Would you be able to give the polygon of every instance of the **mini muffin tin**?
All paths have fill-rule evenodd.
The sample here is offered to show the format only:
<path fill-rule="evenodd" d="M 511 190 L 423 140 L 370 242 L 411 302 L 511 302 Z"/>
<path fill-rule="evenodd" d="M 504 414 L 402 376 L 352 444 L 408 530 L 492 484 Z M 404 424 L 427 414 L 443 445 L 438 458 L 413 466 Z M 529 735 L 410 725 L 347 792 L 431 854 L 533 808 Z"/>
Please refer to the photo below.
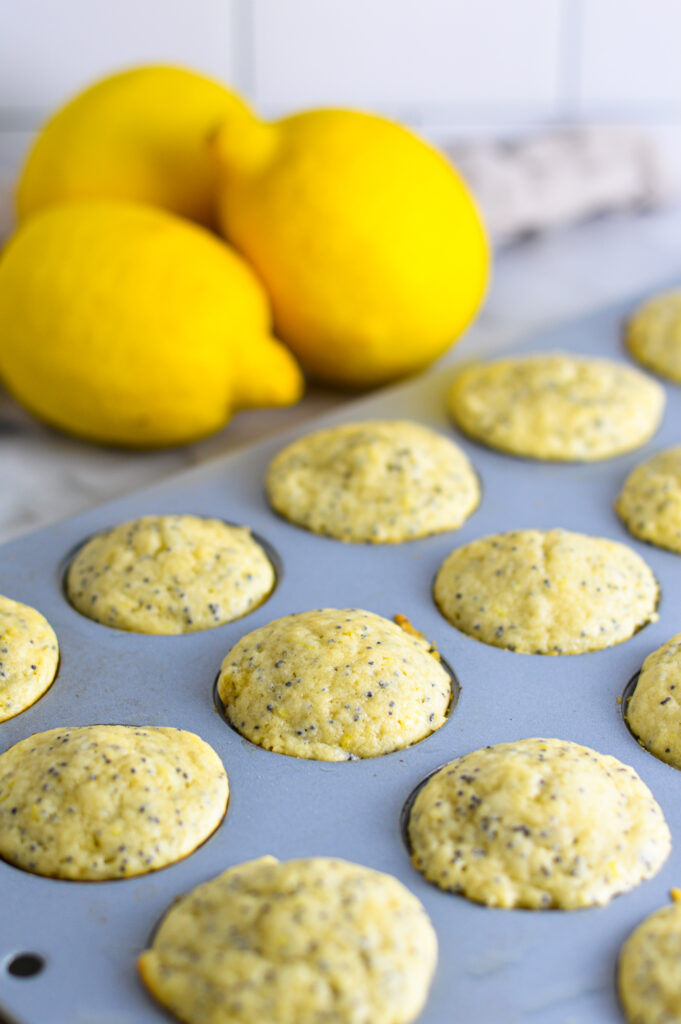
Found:
<path fill-rule="evenodd" d="M 270 853 L 282 859 L 319 855 L 341 857 L 394 874 L 421 899 L 439 933 L 439 965 L 421 1024 L 517 1024 L 613 1024 L 622 1020 L 614 984 L 618 949 L 642 918 L 668 901 L 668 889 L 681 883 L 681 774 L 641 749 L 624 724 L 618 700 L 647 655 L 680 629 L 681 557 L 631 539 L 612 507 L 628 471 L 653 452 L 681 441 L 681 389 L 666 383 L 667 409 L 660 432 L 645 447 L 621 457 L 589 464 L 552 464 L 519 459 L 486 449 L 459 436 L 448 420 L 445 400 L 452 368 L 345 406 L 334 413 L 3 546 L 0 558 L 0 592 L 40 609 L 60 638 L 61 662 L 54 685 L 32 708 L 0 726 L 0 750 L 35 732 L 58 726 L 110 723 L 177 726 L 194 731 L 215 748 L 227 768 L 231 791 L 228 813 L 218 831 L 186 860 L 143 877 L 109 882 L 69 882 L 34 876 L 0 861 L 0 1020 L 14 1024 L 158 1024 L 170 1020 L 139 983 L 134 962 L 174 897 L 239 862 Z M 633 765 L 661 803 L 675 843 L 668 862 L 656 877 L 603 907 L 569 912 L 489 909 L 434 887 L 412 868 L 401 832 L 401 809 L 416 786 L 438 766 L 480 746 L 532 736 L 572 739 Z M 444 727 L 411 748 L 374 759 L 337 763 L 293 759 L 255 747 L 229 727 L 214 706 L 213 685 L 223 657 L 239 637 L 279 616 L 323 606 L 365 608 L 390 618 L 401 612 L 436 645 L 460 682 L 461 694 Z M 660 617 L 619 647 L 573 656 L 523 655 L 485 645 L 456 631 L 436 609 L 431 592 L 435 572 L 452 548 L 489 533 L 530 527 L 560 527 L 626 542 L 646 559 L 661 585 Z M 368 418 L 410 418 L 454 437 L 470 457 L 482 481 L 482 503 L 460 530 L 399 545 L 353 545 L 310 534 L 278 517 L 268 506 L 261 485 L 269 459 L 287 442 L 320 426 Z M 245 618 L 214 629 L 182 636 L 148 636 L 121 632 L 81 617 L 64 597 L 63 576 L 67 558 L 89 535 L 141 514 L 194 513 L 248 525 L 276 551 L 278 581 L 270 598 Z M 560 349 L 630 362 L 621 345 L 621 323 L 637 299 L 540 334 L 514 352 Z"/>

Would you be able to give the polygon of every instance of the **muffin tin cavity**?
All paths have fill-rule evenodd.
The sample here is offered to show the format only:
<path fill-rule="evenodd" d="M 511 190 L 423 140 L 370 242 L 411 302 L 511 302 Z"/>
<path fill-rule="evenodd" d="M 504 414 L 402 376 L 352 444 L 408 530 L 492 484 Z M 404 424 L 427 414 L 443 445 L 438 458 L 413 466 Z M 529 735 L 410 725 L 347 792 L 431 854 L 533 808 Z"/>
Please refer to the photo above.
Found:
<path fill-rule="evenodd" d="M 38 610 L 4 596 L 0 596 L 0 722 L 12 719 L 35 704 L 53 684 L 58 674 L 60 659 L 58 640 L 51 625 Z"/>
<path fill-rule="evenodd" d="M 191 515 L 144 516 L 121 524 L 88 538 L 71 553 L 63 572 L 63 589 L 67 600 L 80 614 L 110 628 L 148 635 L 181 635 L 218 627 L 250 614 L 270 598 L 281 576 L 281 559 L 269 544 L 256 537 L 248 527 L 238 526 L 223 520 Z"/>
<path fill-rule="evenodd" d="M 110 725 L 57 728 L 29 736 L 0 755 L 0 857 L 15 866 L 40 875 L 76 881 L 99 881 L 133 877 L 166 867 L 189 855 L 219 827 L 227 811 L 229 787 L 224 767 L 216 752 L 192 732 L 168 728 Z"/>
<path fill-rule="evenodd" d="M 264 485 L 271 507 L 286 519 L 310 531 L 347 542 L 379 544 L 405 542 L 446 531 L 459 529 L 480 503 L 480 482 L 466 455 L 452 439 L 417 422 L 406 420 L 378 420 L 353 423 L 307 434 L 278 453 L 268 467 Z"/>
<path fill-rule="evenodd" d="M 587 653 L 622 643 L 656 617 L 660 589 L 651 570 L 636 552 L 621 543 L 559 529 L 545 530 L 518 530 L 481 538 L 454 550 L 443 563 L 435 579 L 432 597 L 445 618 L 460 631 L 487 644 L 521 653 L 550 655 Z"/>
<path fill-rule="evenodd" d="M 523 457 L 553 461 L 589 461 L 606 459 L 641 446 L 656 432 L 666 403 L 664 390 L 646 374 L 611 360 L 575 357 L 573 353 L 546 351 L 528 356 L 493 360 L 465 368 L 456 375 L 449 396 L 450 412 L 455 423 L 464 433 L 493 448 Z"/>
<path fill-rule="evenodd" d="M 677 634 L 667 642 L 648 655 L 640 671 L 634 676 L 625 689 L 622 700 L 622 711 L 627 726 L 640 745 L 655 757 L 677 769 L 681 769 L 681 634 Z"/>
<path fill-rule="evenodd" d="M 444 727 L 456 708 L 461 695 L 461 686 L 457 677 L 450 664 L 440 655 L 439 662 L 450 678 L 451 690 L 451 696 L 445 714 L 445 721 L 440 728 Z M 221 672 L 218 672 L 215 677 L 212 689 L 213 704 L 220 717 L 229 728 L 243 741 L 251 744 L 252 741 L 245 737 L 231 720 L 219 695 L 218 686 Z M 407 747 L 385 752 L 382 756 L 399 753 L 401 749 L 411 749 Z M 416 743 L 421 743 L 435 733 L 431 733 Z M 252 744 L 255 751 L 264 749 L 256 744 Z M 347 762 L 361 760 L 356 758 L 346 758 Z M 268 749 L 267 753 L 274 753 Z"/>
<path fill-rule="evenodd" d="M 303 759 L 327 761 L 347 761 L 379 756 L 410 747 L 443 726 L 461 690 L 452 671 L 434 652 L 428 641 L 402 616 L 395 616 L 401 625 L 367 611 L 353 608 L 316 610 L 287 616 L 246 635 L 226 654 L 214 689 L 214 699 L 224 719 L 244 738 L 265 749 Z"/>
<path fill-rule="evenodd" d="M 628 722 L 627 711 L 629 701 L 633 695 L 641 672 L 640 668 L 628 681 L 623 689 L 619 707 L 624 722 L 633 737 L 638 740 L 638 738 L 632 730 Z"/>
<path fill-rule="evenodd" d="M 612 757 L 575 743 L 557 739 L 532 738 L 480 748 L 451 761 L 427 780 L 412 801 L 407 825 L 413 866 L 435 885 L 491 907 L 568 910 L 603 904 L 658 873 L 670 853 L 671 837 L 661 809 L 634 769 Z"/>
<path fill-rule="evenodd" d="M 185 895 L 171 907 L 158 928 L 152 946 L 144 951 L 138 961 L 140 976 L 152 995 L 188 1024 L 235 1019 L 283 1024 L 293 1021 L 333 1021 L 370 1020 L 376 1024 L 409 1024 L 423 1008 L 437 960 L 437 936 L 418 899 L 394 877 L 339 859 L 316 857 L 279 862 L 274 857 L 265 856 L 234 866 Z"/>
<path fill-rule="evenodd" d="M 633 536 L 648 543 L 677 553 L 681 553 L 681 446 L 677 446 L 658 452 L 653 457 L 639 463 L 625 480 L 615 505 L 616 512 Z"/>

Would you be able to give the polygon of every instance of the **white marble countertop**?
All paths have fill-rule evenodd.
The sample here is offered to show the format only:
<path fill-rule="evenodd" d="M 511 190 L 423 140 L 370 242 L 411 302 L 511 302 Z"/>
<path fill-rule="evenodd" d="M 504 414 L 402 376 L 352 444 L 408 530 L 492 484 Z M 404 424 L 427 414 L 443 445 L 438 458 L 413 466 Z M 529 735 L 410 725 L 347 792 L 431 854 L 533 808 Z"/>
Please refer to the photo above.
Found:
<path fill-rule="evenodd" d="M 597 220 L 559 233 L 525 241 L 497 254 L 492 285 L 483 312 L 464 338 L 439 363 L 443 366 L 456 353 L 467 358 L 499 351 L 517 338 L 653 286 L 678 274 L 681 284 L 681 206 L 652 214 L 625 215 Z M 300 404 L 292 409 L 241 413 L 216 436 L 183 448 L 141 453 L 104 449 L 60 435 L 32 419 L 5 394 L 0 393 L 0 540 L 6 540 L 144 485 L 180 469 L 278 431 L 350 399 L 347 395 L 312 388 Z"/>

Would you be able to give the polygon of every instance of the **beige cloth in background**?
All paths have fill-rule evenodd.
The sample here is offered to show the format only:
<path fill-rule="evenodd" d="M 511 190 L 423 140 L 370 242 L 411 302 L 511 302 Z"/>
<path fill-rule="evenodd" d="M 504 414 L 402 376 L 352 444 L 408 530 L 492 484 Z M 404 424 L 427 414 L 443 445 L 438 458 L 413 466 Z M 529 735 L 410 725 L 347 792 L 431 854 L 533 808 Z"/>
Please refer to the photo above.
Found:
<path fill-rule="evenodd" d="M 477 198 L 494 242 L 505 243 L 528 234 L 562 227 L 601 213 L 635 209 L 651 209 L 665 204 L 674 197 L 677 188 L 662 152 L 654 139 L 643 131 L 630 128 L 608 128 L 592 126 L 571 128 L 506 140 L 450 142 L 442 147 L 457 167 Z"/>
<path fill-rule="evenodd" d="M 679 190 L 661 147 L 644 129 L 606 126 L 574 126 L 538 132 L 534 130 L 521 137 L 501 139 L 439 139 L 439 145 L 456 165 L 476 196 L 485 218 L 491 238 L 498 243 L 505 243 L 528 234 L 562 227 L 600 213 L 620 210 L 657 208 L 673 199 Z M 14 224 L 14 171 L 18 169 L 22 146 L 15 139 L 9 153 L 0 155 L 0 241 L 10 233 Z M 421 133 L 428 136 L 427 127 L 420 127 Z"/>

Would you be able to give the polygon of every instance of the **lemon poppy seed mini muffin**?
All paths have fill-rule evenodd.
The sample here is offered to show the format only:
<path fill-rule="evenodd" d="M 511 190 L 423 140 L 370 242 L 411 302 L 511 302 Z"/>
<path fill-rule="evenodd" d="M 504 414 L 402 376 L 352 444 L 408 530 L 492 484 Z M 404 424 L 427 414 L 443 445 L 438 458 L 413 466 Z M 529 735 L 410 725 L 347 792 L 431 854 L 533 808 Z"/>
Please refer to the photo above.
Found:
<path fill-rule="evenodd" d="M 681 553 L 681 445 L 660 452 L 634 468 L 627 478 L 615 505 L 616 511 L 631 534 L 654 545 Z"/>
<path fill-rule="evenodd" d="M 648 916 L 631 934 L 623 945 L 618 962 L 617 982 L 620 999 L 629 1024 L 676 1024 L 681 1018 L 681 906 L 679 890 L 672 890 L 673 902 Z"/>
<path fill-rule="evenodd" d="M 456 375 L 449 394 L 449 411 L 456 425 L 465 433 L 487 445 L 505 452 L 534 459 L 565 461 L 588 461 L 608 458 L 641 446 L 655 433 L 661 420 L 665 399 L 664 391 L 657 383 L 637 370 L 609 360 L 582 357 L 560 352 L 553 352 L 498 360 L 465 368 Z"/>
<path fill-rule="evenodd" d="M 525 739 L 476 750 L 444 766 L 424 784 L 414 800 L 407 826 L 414 866 L 438 886 L 490 906 L 571 909 L 605 903 L 656 874 L 670 853 L 671 839 L 662 811 L 634 769 L 609 756 L 571 742 L 554 739 Z"/>
<path fill-rule="evenodd" d="M 408 1024 L 424 1007 L 437 958 L 436 934 L 420 902 L 395 877 L 345 861 L 320 857 L 280 862 L 268 856 L 233 867 L 182 897 L 167 913 L 155 934 L 151 947 L 137 961 L 142 980 L 155 998 L 185 1024 L 254 1024 L 265 1021 L 271 1024 Z"/>
<path fill-rule="evenodd" d="M 674 636 L 645 659 L 633 692 L 626 705 L 625 714 L 627 723 L 643 747 L 661 760 L 677 768 L 681 768 L 681 633 Z"/>
<path fill-rule="evenodd" d="M 522 653 L 551 654 L 574 654 L 606 648 L 626 640 L 649 621 L 655 621 L 659 589 L 653 573 L 640 556 L 621 543 L 562 530 L 520 530 L 481 538 L 454 550 L 443 563 L 434 582 L 434 598 L 443 615 L 461 631 L 485 643 Z"/>
<path fill-rule="evenodd" d="M 213 749 L 193 733 L 173 728 L 112 725 L 49 729 L 19 742 L 0 755 L 0 856 L 20 868 L 49 877 L 77 880 L 97 880 L 129 877 L 153 871 L 186 857 L 218 827 L 227 809 L 228 781 L 222 762 Z"/>
<path fill-rule="evenodd" d="M 59 655 L 57 639 L 52 628 L 44 617 L 34 608 L 0 595 L 0 722 L 11 718 L 35 703 L 52 684 L 58 667 Z"/>
<path fill-rule="evenodd" d="M 118 526 L 89 540 L 76 555 L 68 571 L 66 585 L 68 599 L 80 613 L 105 625 L 128 631 L 151 634 L 181 634 L 215 627 L 243 616 L 260 605 L 274 588 L 275 571 L 263 549 L 253 538 L 248 528 L 229 525 L 222 521 L 190 515 L 146 516 Z"/>
<path fill-rule="evenodd" d="M 644 302 L 634 313 L 627 323 L 625 334 L 626 346 L 634 358 L 645 367 L 662 376 L 677 383 L 681 383 L 681 289 L 658 295 Z"/>
<path fill-rule="evenodd" d="M 429 735 L 444 723 L 452 694 L 451 679 L 424 639 L 371 612 L 355 609 L 324 609 L 294 614 L 275 621 L 243 637 L 224 658 L 218 681 L 218 693 L 230 722 L 244 737 L 267 749 L 297 757 L 333 761 L 376 756 L 409 746 Z"/>
<path fill-rule="evenodd" d="M 480 497 L 478 481 L 465 454 L 449 439 L 418 423 L 397 421 L 369 421 L 341 425 L 304 436 L 281 451 L 270 464 L 266 478 L 266 490 L 272 507 L 288 520 L 313 532 L 349 542 L 396 543 L 460 527 L 478 504 Z"/>

